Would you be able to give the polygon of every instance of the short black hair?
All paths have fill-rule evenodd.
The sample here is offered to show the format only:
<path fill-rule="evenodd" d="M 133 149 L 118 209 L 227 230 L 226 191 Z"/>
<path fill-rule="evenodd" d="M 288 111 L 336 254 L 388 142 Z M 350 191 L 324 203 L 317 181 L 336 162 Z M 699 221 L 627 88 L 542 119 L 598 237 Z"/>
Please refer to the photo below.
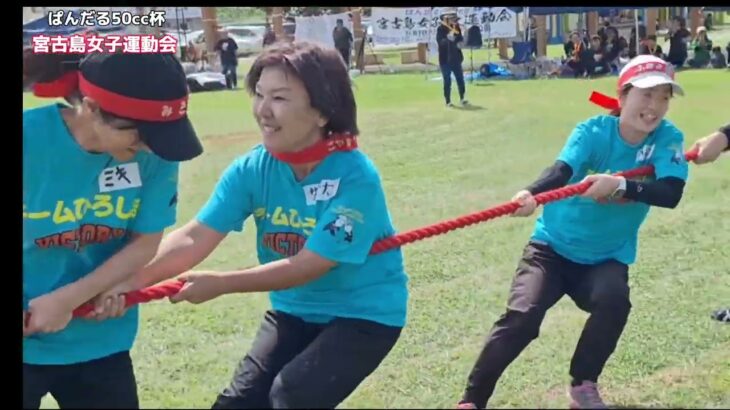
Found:
<path fill-rule="evenodd" d="M 279 41 L 264 49 L 262 53 L 257 57 L 246 77 L 246 90 L 253 95 L 264 68 L 275 66 L 281 67 L 294 75 L 303 82 L 309 96 L 311 106 L 317 110 L 328 119 L 325 129 L 325 134 L 336 133 L 348 133 L 354 135 L 359 133 L 356 118 L 356 105 L 351 80 L 343 59 L 339 52 L 333 49 L 323 48 L 313 43 Z"/>

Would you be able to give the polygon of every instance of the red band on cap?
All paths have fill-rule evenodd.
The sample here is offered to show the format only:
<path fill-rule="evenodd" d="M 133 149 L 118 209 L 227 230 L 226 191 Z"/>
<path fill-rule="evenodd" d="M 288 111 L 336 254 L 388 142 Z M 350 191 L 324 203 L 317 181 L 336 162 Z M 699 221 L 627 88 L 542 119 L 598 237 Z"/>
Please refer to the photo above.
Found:
<path fill-rule="evenodd" d="M 164 101 L 140 99 L 126 96 L 109 91 L 93 84 L 80 75 L 79 78 L 79 90 L 86 96 L 93 98 L 100 106 L 104 110 L 110 113 L 118 116 L 136 120 L 155 122 L 171 122 L 182 118 L 186 115 L 188 96 L 179 99 Z"/>
<path fill-rule="evenodd" d="M 358 146 L 356 137 L 348 134 L 337 135 L 333 135 L 326 139 L 321 140 L 313 145 L 303 150 L 296 152 L 283 153 L 270 151 L 271 155 L 283 162 L 290 164 L 302 164 L 320 161 L 333 152 L 342 152 L 355 150 Z"/>
<path fill-rule="evenodd" d="M 64 97 L 68 96 L 78 89 L 79 83 L 79 72 L 75 70 L 66 73 L 56 80 L 42 83 L 40 82 L 33 84 L 33 94 L 38 97 L 52 98 L 57 97 Z"/>
<path fill-rule="evenodd" d="M 618 85 L 619 90 L 632 79 L 637 76 L 645 73 L 652 72 L 663 74 L 668 76 L 674 81 L 674 71 L 667 71 L 667 64 L 662 62 L 647 62 L 645 63 L 641 63 L 627 69 L 625 73 L 619 78 Z"/>

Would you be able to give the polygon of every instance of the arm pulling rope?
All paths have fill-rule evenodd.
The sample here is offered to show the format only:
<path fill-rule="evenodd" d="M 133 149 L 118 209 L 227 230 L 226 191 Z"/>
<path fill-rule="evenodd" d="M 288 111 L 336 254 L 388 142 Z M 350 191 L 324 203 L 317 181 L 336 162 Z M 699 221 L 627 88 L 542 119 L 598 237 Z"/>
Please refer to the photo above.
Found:
<path fill-rule="evenodd" d="M 516 202 L 507 202 L 488 209 L 424 227 L 404 232 L 376 242 L 371 249 L 370 254 L 375 254 L 434 236 L 440 235 L 455 230 L 510 214 L 516 211 L 521 206 Z M 168 297 L 178 293 L 184 284 L 182 280 L 174 279 L 157 285 L 136 291 L 130 292 L 125 295 L 125 303 L 127 307 L 134 305 Z M 537 203 L 542 205 L 584 193 L 592 185 L 591 181 L 566 186 L 561 188 L 539 194 L 534 197 Z M 649 165 L 618 173 L 614 175 L 628 178 L 654 174 L 654 166 Z M 94 307 L 92 303 L 87 303 L 73 311 L 75 317 L 81 317 L 93 311 Z M 697 149 L 685 154 L 686 161 L 696 160 L 698 153 Z"/>

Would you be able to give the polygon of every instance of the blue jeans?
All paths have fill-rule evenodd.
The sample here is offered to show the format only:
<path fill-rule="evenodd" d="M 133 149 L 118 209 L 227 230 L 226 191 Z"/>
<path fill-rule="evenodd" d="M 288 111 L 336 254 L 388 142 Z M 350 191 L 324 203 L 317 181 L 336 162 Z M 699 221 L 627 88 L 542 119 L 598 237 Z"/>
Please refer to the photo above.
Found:
<path fill-rule="evenodd" d="M 222 64 L 222 73 L 226 79 L 226 86 L 230 89 L 237 86 L 237 71 L 236 73 L 237 65 L 235 64 Z"/>
<path fill-rule="evenodd" d="M 444 97 L 447 104 L 451 102 L 450 98 L 451 92 L 451 75 L 453 72 L 457 85 L 461 101 L 464 100 L 465 94 L 465 87 L 463 71 L 462 67 L 460 63 L 455 64 L 441 64 L 440 67 L 443 79 L 444 93 Z"/>

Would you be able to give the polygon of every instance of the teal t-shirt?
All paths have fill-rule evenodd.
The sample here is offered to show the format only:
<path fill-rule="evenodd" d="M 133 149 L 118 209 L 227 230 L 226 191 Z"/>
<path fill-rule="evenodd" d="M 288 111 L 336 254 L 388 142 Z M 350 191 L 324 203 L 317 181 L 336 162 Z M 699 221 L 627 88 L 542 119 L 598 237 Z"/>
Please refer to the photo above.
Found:
<path fill-rule="evenodd" d="M 253 214 L 257 229 L 257 251 L 259 262 L 263 264 L 295 255 L 303 248 L 337 263 L 336 267 L 314 281 L 289 289 L 269 292 L 273 309 L 294 315 L 311 322 L 324 323 L 335 317 L 358 318 L 398 327 L 405 326 L 408 293 L 401 249 L 394 249 L 375 255 L 368 255 L 373 243 L 395 233 L 378 173 L 371 161 L 360 150 L 331 153 L 303 181 L 297 181 L 290 166 L 274 158 L 260 145 L 235 161 L 225 170 L 209 200 L 198 214 L 198 221 L 220 232 L 241 231 L 245 220 Z"/>
<path fill-rule="evenodd" d="M 648 213 L 650 206 L 644 203 L 622 200 L 601 204 L 592 199 L 576 196 L 547 204 L 542 214 L 537 220 L 532 238 L 547 243 L 559 254 L 577 263 L 594 264 L 613 259 L 628 265 L 634 263 L 636 258 L 638 232 Z M 630 145 L 620 137 L 618 117 L 606 115 L 598 115 L 578 124 L 570 136 L 558 159 L 568 164 L 574 172 L 569 184 L 580 182 L 588 175 L 596 173 L 615 173 L 647 165 L 655 166 L 655 175 L 650 178 L 676 177 L 686 181 L 688 176 L 688 165 L 684 156 L 684 134 L 668 120 L 663 119 L 655 130 L 640 144 Z"/>
<path fill-rule="evenodd" d="M 120 163 L 107 154 L 92 154 L 81 148 L 69 132 L 61 115 L 62 105 L 51 105 L 24 111 L 23 116 L 23 310 L 32 299 L 74 282 L 93 271 L 125 246 L 133 233 L 147 234 L 160 232 L 175 223 L 179 164 L 165 161 L 150 153 L 140 151 L 131 161 Z M 138 328 L 138 310 L 132 307 L 124 317 L 104 321 L 73 319 L 65 329 L 57 333 L 32 335 L 23 339 L 23 361 L 29 364 L 72 364 L 96 359 L 131 349 Z"/>

